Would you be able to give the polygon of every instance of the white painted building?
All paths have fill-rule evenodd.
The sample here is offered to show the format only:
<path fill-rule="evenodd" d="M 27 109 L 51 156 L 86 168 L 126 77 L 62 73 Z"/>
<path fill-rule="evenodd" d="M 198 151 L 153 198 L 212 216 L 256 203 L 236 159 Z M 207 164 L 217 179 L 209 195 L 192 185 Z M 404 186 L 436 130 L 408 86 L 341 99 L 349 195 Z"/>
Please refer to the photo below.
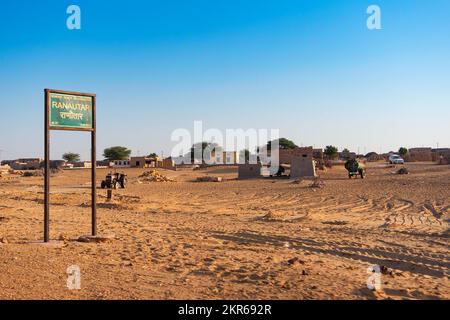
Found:
<path fill-rule="evenodd" d="M 113 163 L 113 168 L 127 168 L 131 167 L 131 161 L 129 160 L 114 160 Z"/>

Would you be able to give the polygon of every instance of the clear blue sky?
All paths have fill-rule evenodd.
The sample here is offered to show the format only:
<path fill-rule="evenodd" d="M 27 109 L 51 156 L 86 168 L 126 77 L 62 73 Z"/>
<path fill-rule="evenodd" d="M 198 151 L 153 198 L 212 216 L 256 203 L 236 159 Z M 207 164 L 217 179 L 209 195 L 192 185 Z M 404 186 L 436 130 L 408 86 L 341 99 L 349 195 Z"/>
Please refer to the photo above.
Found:
<path fill-rule="evenodd" d="M 171 1 L 118 1 L 66 0 L 29 1 L 17 0 L 0 3 L 0 146 L 2 159 L 43 155 L 43 88 L 91 92 L 98 94 L 98 146 L 99 150 L 112 145 L 124 145 L 141 154 L 171 150 L 170 133 L 177 128 L 192 129 L 194 120 L 203 120 L 206 128 L 279 128 L 284 136 L 304 145 L 348 147 L 355 151 L 388 151 L 403 146 L 450 146 L 450 0 L 398 0 L 355 0 L 235 1 L 231 0 Z M 89 138 L 87 134 L 54 132 L 52 136 L 52 158 L 60 158 L 64 151 L 79 152 L 86 159 L 89 153 Z M 382 12 L 382 30 L 372 32 L 366 28 L 366 9 L 371 4 L 380 5 Z M 82 29 L 71 31 L 66 28 L 66 8 L 72 4 L 80 5 L 82 12 Z"/>

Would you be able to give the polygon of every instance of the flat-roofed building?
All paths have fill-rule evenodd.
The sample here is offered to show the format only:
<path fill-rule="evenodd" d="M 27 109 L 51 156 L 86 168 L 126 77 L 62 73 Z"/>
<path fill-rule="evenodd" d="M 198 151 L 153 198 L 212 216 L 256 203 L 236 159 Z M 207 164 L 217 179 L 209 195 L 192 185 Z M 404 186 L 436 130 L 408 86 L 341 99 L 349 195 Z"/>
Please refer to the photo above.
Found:
<path fill-rule="evenodd" d="M 156 162 L 156 167 L 159 168 L 171 170 L 176 170 L 176 168 L 175 161 L 170 157 Z"/>
<path fill-rule="evenodd" d="M 22 159 L 3 161 L 2 164 L 6 164 L 10 166 L 13 170 L 36 170 L 40 169 L 42 161 L 44 161 L 40 158 L 22 158 Z"/>
<path fill-rule="evenodd" d="M 239 164 L 238 169 L 238 179 L 249 179 L 260 178 L 262 175 L 262 167 L 261 163 L 257 163 L 259 164 Z"/>
<path fill-rule="evenodd" d="M 313 148 L 298 148 L 300 149 L 291 159 L 290 177 L 293 179 L 306 178 L 312 178 L 316 177 L 315 166 L 315 162 L 313 158 Z"/>
<path fill-rule="evenodd" d="M 149 168 L 156 167 L 156 163 L 158 162 L 159 158 L 157 157 L 145 157 L 142 156 L 138 157 L 131 157 L 130 160 L 130 167 L 137 168 Z"/>
<path fill-rule="evenodd" d="M 137 168 L 145 168 L 146 166 L 146 157 L 131 157 L 130 160 L 130 167 Z"/>
<path fill-rule="evenodd" d="M 128 159 L 126 160 L 114 160 L 113 163 L 113 168 L 129 168 L 130 166 L 130 160 Z"/>
<path fill-rule="evenodd" d="M 91 161 L 77 161 L 79 162 L 74 162 L 73 165 L 74 168 L 92 168 L 92 164 Z"/>
<path fill-rule="evenodd" d="M 435 161 L 440 161 L 440 159 L 449 157 L 450 159 L 450 148 L 437 148 L 431 150 L 432 154 L 432 161 L 437 162 Z"/>
<path fill-rule="evenodd" d="M 423 148 L 412 148 L 408 150 L 408 155 L 407 160 L 414 162 L 415 161 L 432 161 L 433 157 L 432 156 L 431 148 L 421 147 Z"/>

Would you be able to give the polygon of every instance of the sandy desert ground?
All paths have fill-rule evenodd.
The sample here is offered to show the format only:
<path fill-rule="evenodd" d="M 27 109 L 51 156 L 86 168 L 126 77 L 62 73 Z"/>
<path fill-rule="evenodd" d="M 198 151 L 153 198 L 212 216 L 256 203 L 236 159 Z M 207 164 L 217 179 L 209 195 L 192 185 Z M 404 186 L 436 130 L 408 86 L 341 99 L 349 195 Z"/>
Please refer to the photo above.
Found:
<path fill-rule="evenodd" d="M 388 299 L 450 299 L 449 269 L 450 265 L 450 167 L 423 163 L 407 164 L 410 175 L 396 175 L 383 162 L 369 165 L 367 180 L 349 180 L 344 167 L 337 167 L 320 174 L 325 186 L 312 189 L 310 181 L 293 182 L 287 179 L 269 179 L 238 181 L 236 169 L 221 168 L 204 171 L 159 171 L 167 176 L 175 178 L 177 182 L 143 183 L 137 178 L 145 169 L 126 169 L 130 181 L 128 189 L 115 192 L 115 201 L 107 204 L 104 190 L 99 190 L 98 228 L 100 234 L 116 237 L 109 243 L 80 243 L 75 240 L 90 231 L 90 191 L 88 170 L 65 171 L 51 178 L 51 239 L 64 239 L 59 245 L 45 246 L 34 243 L 42 239 L 43 219 L 42 177 L 7 177 L 0 181 L 0 299 Z M 374 291 L 367 289 L 368 267 L 374 265 L 388 267 L 381 277 L 382 290 Z M 81 271 L 81 290 L 68 290 L 66 268 L 77 264 Z M 225 177 L 226 181 L 220 183 L 194 182 L 195 178 L 206 174 Z M 107 170 L 98 170 L 99 183 Z"/>

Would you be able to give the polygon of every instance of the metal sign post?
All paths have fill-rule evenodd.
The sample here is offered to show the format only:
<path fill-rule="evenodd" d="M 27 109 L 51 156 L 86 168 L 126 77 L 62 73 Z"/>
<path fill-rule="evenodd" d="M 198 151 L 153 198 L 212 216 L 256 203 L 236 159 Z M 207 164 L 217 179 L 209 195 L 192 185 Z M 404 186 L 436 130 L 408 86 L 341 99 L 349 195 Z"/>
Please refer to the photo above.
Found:
<path fill-rule="evenodd" d="M 44 242 L 50 242 L 50 212 L 49 208 L 50 192 L 50 130 L 83 131 L 91 132 L 91 173 L 92 191 L 91 195 L 92 199 L 92 236 L 97 236 L 96 223 L 96 207 L 97 203 L 96 180 L 96 95 L 92 94 L 57 90 L 45 89 L 45 96 L 44 153 Z"/>

